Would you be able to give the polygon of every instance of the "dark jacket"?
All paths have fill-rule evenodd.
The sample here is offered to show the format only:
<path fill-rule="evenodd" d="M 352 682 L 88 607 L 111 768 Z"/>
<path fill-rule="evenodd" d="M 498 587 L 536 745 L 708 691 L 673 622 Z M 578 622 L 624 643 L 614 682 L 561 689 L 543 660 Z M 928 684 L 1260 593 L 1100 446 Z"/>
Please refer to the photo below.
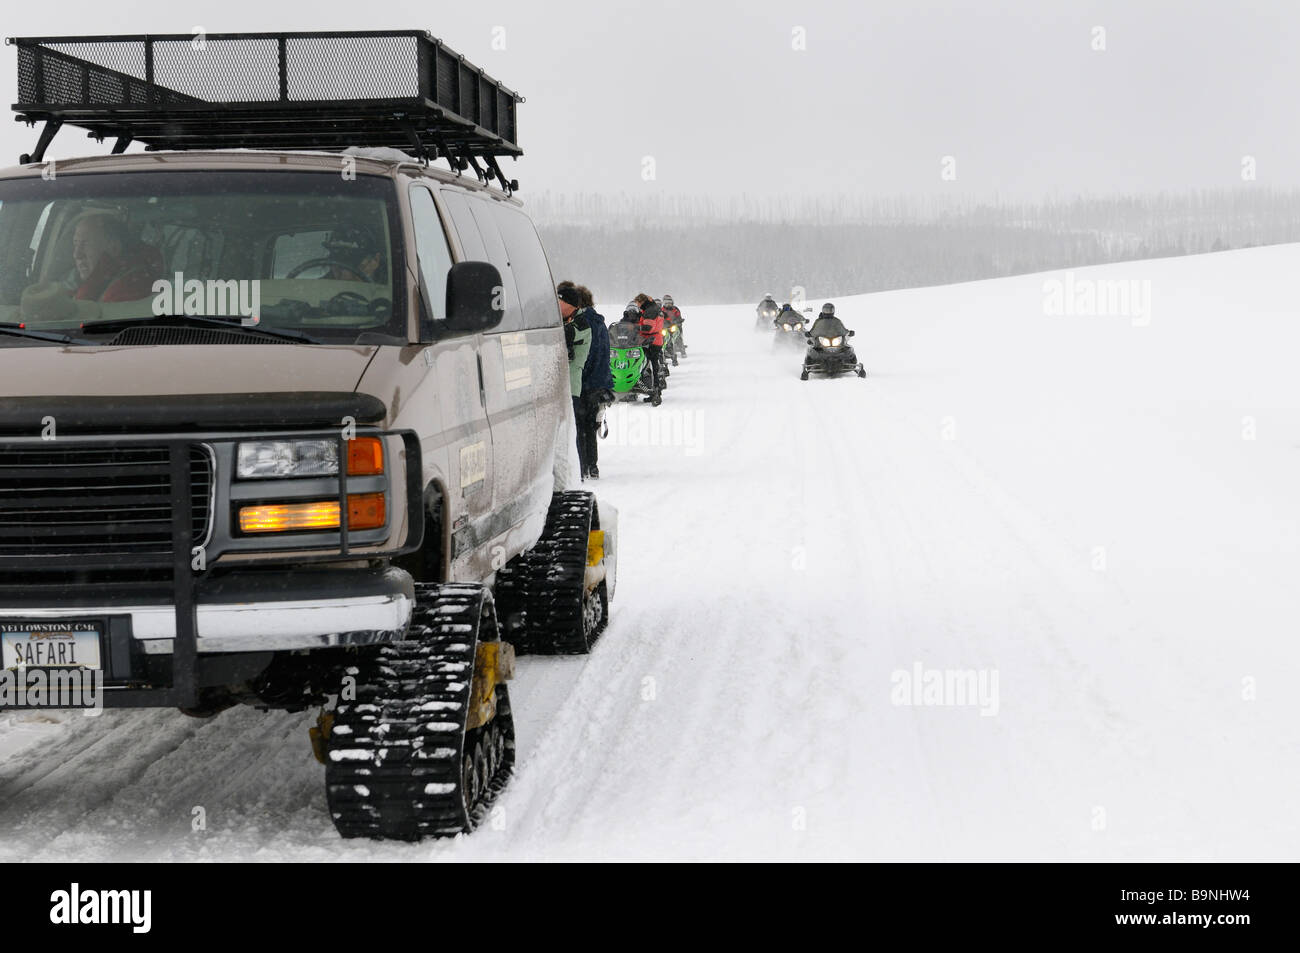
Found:
<path fill-rule="evenodd" d="M 821 315 L 815 320 L 809 332 L 813 337 L 824 336 L 830 338 L 839 337 L 847 337 L 847 330 L 842 322 L 838 317 Z"/>
<path fill-rule="evenodd" d="M 591 327 L 592 335 L 590 349 L 583 371 L 582 384 L 583 394 L 589 394 L 602 390 L 613 390 L 613 381 L 610 360 L 610 341 L 605 317 L 589 307 L 583 313 Z"/>

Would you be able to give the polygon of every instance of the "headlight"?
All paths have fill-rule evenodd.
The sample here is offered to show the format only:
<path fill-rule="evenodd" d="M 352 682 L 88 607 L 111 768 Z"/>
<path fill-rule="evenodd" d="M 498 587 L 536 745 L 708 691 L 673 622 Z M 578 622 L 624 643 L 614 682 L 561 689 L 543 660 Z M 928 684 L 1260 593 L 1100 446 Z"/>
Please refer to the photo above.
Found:
<path fill-rule="evenodd" d="M 831 339 L 824 337 L 819 337 L 818 341 L 823 347 L 827 347 L 832 346 Z"/>
<path fill-rule="evenodd" d="M 837 336 L 831 340 L 830 345 L 831 346 L 837 347 L 841 345 L 843 340 L 843 336 Z"/>
<path fill-rule="evenodd" d="M 308 440 L 243 442 L 238 445 L 236 471 L 238 479 L 257 479 L 335 476 L 339 473 L 338 441 L 334 439 L 312 439 Z M 381 475 L 384 471 L 382 442 L 375 437 L 358 437 L 347 441 L 347 473 L 353 476 Z"/>
<path fill-rule="evenodd" d="M 782 325 L 782 326 L 785 331 L 789 331 L 792 330 L 792 326 L 787 323 Z"/>
<path fill-rule="evenodd" d="M 795 330 L 803 331 L 803 327 L 802 323 L 800 323 L 795 325 Z"/>
<path fill-rule="evenodd" d="M 642 351 L 639 349 L 632 349 L 629 353 L 630 357 L 634 359 L 639 359 L 642 355 Z"/>
<path fill-rule="evenodd" d="M 243 479 L 330 476 L 338 474 L 338 441 L 331 439 L 290 441 L 258 441 L 239 444 L 237 456 L 237 477 Z"/>

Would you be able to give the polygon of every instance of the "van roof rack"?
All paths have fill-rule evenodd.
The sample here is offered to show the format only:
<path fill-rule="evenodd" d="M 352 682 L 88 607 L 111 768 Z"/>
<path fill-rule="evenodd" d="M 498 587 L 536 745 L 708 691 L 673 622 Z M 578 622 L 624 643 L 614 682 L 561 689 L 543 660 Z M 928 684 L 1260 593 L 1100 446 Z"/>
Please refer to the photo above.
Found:
<path fill-rule="evenodd" d="M 390 147 L 411 153 L 424 162 L 444 157 L 458 173 L 470 167 L 483 183 L 495 178 L 508 193 L 519 187 L 501 172 L 497 158 L 523 154 L 517 143 L 516 105 L 524 100 L 425 31 L 214 33 L 6 38 L 18 51 L 18 101 L 13 106 L 18 122 L 45 122 L 34 151 L 19 158 L 22 164 L 40 161 L 57 130 L 64 124 L 84 128 L 95 139 L 115 138 L 114 155 L 139 140 L 148 151 L 245 148 L 275 150 L 341 151 L 350 147 Z"/>

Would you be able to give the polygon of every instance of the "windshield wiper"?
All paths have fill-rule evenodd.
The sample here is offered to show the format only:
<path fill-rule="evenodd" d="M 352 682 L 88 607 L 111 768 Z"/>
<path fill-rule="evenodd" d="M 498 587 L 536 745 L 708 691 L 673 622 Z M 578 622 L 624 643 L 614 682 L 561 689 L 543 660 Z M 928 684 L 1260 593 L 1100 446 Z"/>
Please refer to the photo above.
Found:
<path fill-rule="evenodd" d="M 57 332 L 31 329 L 22 324 L 6 322 L 0 322 L 0 333 L 40 340 L 52 341 L 65 344 L 78 343 L 85 343 L 71 336 Z"/>
<path fill-rule="evenodd" d="M 278 328 L 259 325 L 245 325 L 239 322 L 210 316 L 164 314 L 137 318 L 126 318 L 88 322 L 82 325 L 83 333 L 118 332 L 129 328 L 147 326 L 161 326 L 184 327 L 188 325 L 198 325 L 209 328 L 220 328 L 225 330 L 270 336 L 312 344 L 319 344 L 323 342 L 303 332 L 285 328 Z"/>

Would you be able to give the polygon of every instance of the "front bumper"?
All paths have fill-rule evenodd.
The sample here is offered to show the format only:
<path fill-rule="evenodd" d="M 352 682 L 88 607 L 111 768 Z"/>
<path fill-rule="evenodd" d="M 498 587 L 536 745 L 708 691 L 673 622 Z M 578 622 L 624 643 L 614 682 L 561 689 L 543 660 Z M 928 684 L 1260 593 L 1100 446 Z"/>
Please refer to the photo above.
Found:
<path fill-rule="evenodd" d="M 413 583 L 408 573 L 394 568 L 375 569 L 327 569 L 269 573 L 238 573 L 195 585 L 196 650 L 198 654 L 300 650 L 390 641 L 406 633 L 414 605 Z M 62 594 L 55 606 L 38 596 L 0 598 L 0 619 L 51 620 L 74 618 L 106 619 L 112 648 L 150 655 L 171 655 L 176 632 L 176 609 L 164 591 L 116 595 L 110 590 Z"/>
<path fill-rule="evenodd" d="M 805 368 L 811 371 L 822 371 L 828 373 L 836 373 L 856 368 L 858 363 L 855 351 L 848 347 L 840 349 L 820 348 L 809 349 L 806 355 L 804 364 Z"/>

